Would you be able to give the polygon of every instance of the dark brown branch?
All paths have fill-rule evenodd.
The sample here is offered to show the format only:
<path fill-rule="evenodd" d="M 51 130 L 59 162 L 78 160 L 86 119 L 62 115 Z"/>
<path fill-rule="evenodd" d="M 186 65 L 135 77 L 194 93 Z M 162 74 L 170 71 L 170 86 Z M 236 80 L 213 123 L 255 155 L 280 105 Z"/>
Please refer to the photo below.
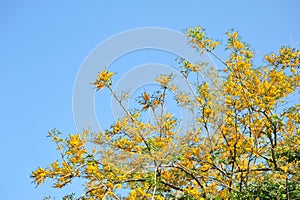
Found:
<path fill-rule="evenodd" d="M 195 174 L 191 173 L 186 169 L 184 168 L 186 167 L 184 167 L 179 164 L 180 165 L 176 165 L 175 168 L 181 169 L 183 171 L 187 174 L 191 176 L 197 183 L 203 190 L 204 188 L 204 187 L 194 175 Z"/>
<path fill-rule="evenodd" d="M 184 192 L 184 189 L 181 188 L 177 186 L 163 180 L 160 180 L 160 182 L 169 187 L 176 190 Z"/>
<path fill-rule="evenodd" d="M 259 168 L 257 169 L 241 169 L 234 172 L 234 173 L 238 173 L 250 171 L 269 171 L 273 169 L 269 168 Z"/>
<path fill-rule="evenodd" d="M 116 184 L 122 183 L 135 182 L 143 182 L 148 180 L 146 179 L 141 178 L 139 179 L 130 179 L 113 182 Z"/>

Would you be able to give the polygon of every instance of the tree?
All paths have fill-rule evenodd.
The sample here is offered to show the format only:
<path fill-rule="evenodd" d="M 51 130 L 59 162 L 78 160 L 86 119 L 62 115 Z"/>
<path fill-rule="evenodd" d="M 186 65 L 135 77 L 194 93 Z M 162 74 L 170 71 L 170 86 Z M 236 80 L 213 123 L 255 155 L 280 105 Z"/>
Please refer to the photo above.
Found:
<path fill-rule="evenodd" d="M 71 183 L 74 178 L 86 179 L 85 192 L 79 199 L 121 199 L 124 195 L 126 199 L 282 199 L 300 199 L 300 106 L 299 101 L 287 103 L 286 98 L 299 90 L 300 78 L 300 51 L 286 46 L 281 47 L 277 53 L 273 52 L 265 56 L 263 65 L 254 65 L 254 52 L 249 45 L 242 41 L 238 32 L 232 31 L 226 33 L 228 39 L 224 46 L 228 57 L 225 61 L 215 54 L 215 50 L 221 43 L 208 37 L 202 27 L 187 30 L 186 34 L 192 46 L 201 53 L 208 52 L 222 64 L 223 69 L 215 69 L 202 63 L 190 63 L 184 59 L 179 59 L 179 64 L 182 75 L 191 91 L 180 91 L 172 81 L 172 75 L 162 75 L 156 79 L 161 86 L 160 90 L 151 94 L 146 91 L 136 100 L 140 107 L 133 110 L 126 110 L 121 100 L 112 89 L 112 80 L 114 73 L 106 70 L 100 72 L 94 84 L 98 90 L 108 89 L 125 111 L 127 115 L 115 121 L 107 130 L 98 133 L 88 130 L 63 138 L 58 130 L 49 131 L 49 135 L 56 144 L 61 156 L 59 160 L 52 163 L 46 168 L 38 168 L 30 175 L 38 186 L 47 179 L 52 179 L 54 183 L 53 187 L 60 188 Z M 179 120 L 165 109 L 167 102 L 165 96 L 174 94 L 178 106 L 188 108 L 193 114 L 193 120 L 188 128 L 178 129 Z M 204 74 L 211 78 L 203 83 L 190 77 L 196 74 Z M 152 111 L 155 121 L 144 120 L 145 111 Z M 86 146 L 89 141 L 98 147 L 89 152 Z M 67 198 L 76 198 L 70 194 Z"/>

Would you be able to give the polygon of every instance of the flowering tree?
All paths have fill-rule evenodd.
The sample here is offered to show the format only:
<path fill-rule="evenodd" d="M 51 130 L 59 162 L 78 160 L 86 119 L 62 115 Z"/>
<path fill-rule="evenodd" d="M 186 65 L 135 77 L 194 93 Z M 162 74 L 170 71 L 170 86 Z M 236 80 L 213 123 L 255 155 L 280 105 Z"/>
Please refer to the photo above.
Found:
<path fill-rule="evenodd" d="M 122 98 L 118 97 L 112 88 L 114 73 L 106 70 L 100 72 L 94 84 L 98 90 L 108 89 L 127 115 L 115 121 L 108 130 L 96 133 L 90 130 L 63 138 L 58 130 L 49 131 L 49 135 L 56 144 L 61 156 L 59 160 L 52 163 L 46 168 L 38 168 L 30 175 L 38 186 L 47 179 L 53 179 L 53 187 L 60 188 L 71 183 L 74 178 L 86 179 L 85 193 L 77 199 L 140 199 L 268 199 L 300 199 L 300 107 L 299 100 L 287 103 L 286 98 L 299 90 L 300 78 L 300 51 L 283 45 L 278 52 L 264 56 L 264 65 L 254 65 L 254 54 L 249 45 L 242 41 L 238 33 L 233 31 L 226 33 L 228 38 L 224 46 L 229 58 L 222 60 L 214 51 L 221 43 L 208 38 L 202 28 L 196 27 L 186 33 L 192 46 L 201 53 L 208 52 L 222 63 L 223 68 L 215 69 L 202 63 L 190 63 L 182 58 L 179 63 L 182 76 L 191 91 L 180 91 L 174 83 L 172 75 L 162 75 L 156 79 L 161 86 L 160 90 L 152 94 L 146 91 L 136 100 L 140 107 L 130 111 L 124 107 Z M 174 93 L 178 106 L 189 109 L 193 115 L 190 126 L 178 130 L 179 119 L 172 113 L 167 112 L 165 107 L 168 103 L 165 97 Z M 206 82 L 194 81 L 191 77 L 195 74 L 201 74 L 209 77 Z M 155 120 L 145 120 L 145 111 L 152 113 Z M 90 150 L 86 147 L 91 141 L 97 148 Z M 75 199 L 75 196 L 69 195 L 64 199 Z"/>

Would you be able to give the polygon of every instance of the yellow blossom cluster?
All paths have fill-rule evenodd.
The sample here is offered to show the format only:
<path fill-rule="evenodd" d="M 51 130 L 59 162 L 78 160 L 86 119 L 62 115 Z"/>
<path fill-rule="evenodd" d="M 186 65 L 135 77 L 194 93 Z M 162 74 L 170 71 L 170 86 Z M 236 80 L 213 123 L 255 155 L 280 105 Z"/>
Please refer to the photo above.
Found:
<path fill-rule="evenodd" d="M 210 38 L 206 37 L 205 30 L 204 28 L 197 26 L 193 28 L 190 28 L 186 33 L 187 37 L 190 39 L 190 43 L 193 44 L 193 47 L 202 49 L 207 51 L 211 51 L 215 49 L 216 47 L 220 45 L 220 43 L 219 41 L 215 41 Z"/>
<path fill-rule="evenodd" d="M 105 87 L 106 86 L 110 85 L 112 84 L 111 79 L 114 74 L 113 72 L 108 72 L 105 68 L 103 71 L 98 73 L 98 76 L 96 80 L 93 84 L 95 85 L 98 90 L 99 90 Z"/>

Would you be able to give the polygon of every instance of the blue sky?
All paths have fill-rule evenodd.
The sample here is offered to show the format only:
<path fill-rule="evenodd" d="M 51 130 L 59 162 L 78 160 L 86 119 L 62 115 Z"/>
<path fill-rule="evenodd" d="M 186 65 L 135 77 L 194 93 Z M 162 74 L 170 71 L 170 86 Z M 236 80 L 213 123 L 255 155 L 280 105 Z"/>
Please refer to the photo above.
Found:
<path fill-rule="evenodd" d="M 283 43 L 300 49 L 300 37 L 299 14 L 300 2 L 296 0 L 282 1 L 259 1 L 255 0 L 243 1 L 168 1 L 160 1 L 156 0 L 148 1 L 60 1 L 56 0 L 46 1 L 29 0 L 25 1 L 0 1 L 0 88 L 1 92 L 0 105 L 1 138 L 0 153 L 1 157 L 0 174 L 0 199 L 40 199 L 47 194 L 60 197 L 62 193 L 73 191 L 80 193 L 79 183 L 62 190 L 55 190 L 51 188 L 49 182 L 36 189 L 29 178 L 32 170 L 39 166 L 45 166 L 59 157 L 55 147 L 46 136 L 48 131 L 54 128 L 58 128 L 65 134 L 76 132 L 72 111 L 72 97 L 73 87 L 77 72 L 84 60 L 97 45 L 111 36 L 130 29 L 146 27 L 159 27 L 182 31 L 186 28 L 198 25 L 205 27 L 208 34 L 215 38 L 224 38 L 224 33 L 231 28 L 239 31 L 244 39 L 257 51 L 258 56 L 277 50 Z M 152 51 L 145 51 L 141 57 L 138 53 L 126 56 L 114 63 L 123 66 L 133 66 L 144 63 L 155 62 L 169 64 L 168 55 Z M 101 113 L 101 104 L 96 112 L 101 116 L 106 113 Z"/>

